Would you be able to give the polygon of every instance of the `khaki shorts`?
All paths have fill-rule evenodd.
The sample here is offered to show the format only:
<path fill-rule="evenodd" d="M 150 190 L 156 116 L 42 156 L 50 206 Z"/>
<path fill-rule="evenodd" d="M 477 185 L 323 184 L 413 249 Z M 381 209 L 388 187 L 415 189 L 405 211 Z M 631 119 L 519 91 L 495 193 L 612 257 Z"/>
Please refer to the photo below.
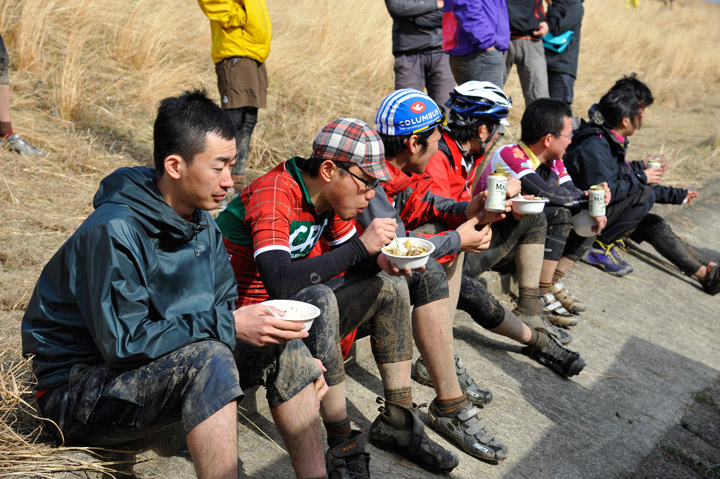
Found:
<path fill-rule="evenodd" d="M 229 109 L 246 107 L 265 108 L 267 101 L 268 78 L 265 64 L 246 57 L 231 57 L 223 60 L 215 65 L 222 108 Z"/>

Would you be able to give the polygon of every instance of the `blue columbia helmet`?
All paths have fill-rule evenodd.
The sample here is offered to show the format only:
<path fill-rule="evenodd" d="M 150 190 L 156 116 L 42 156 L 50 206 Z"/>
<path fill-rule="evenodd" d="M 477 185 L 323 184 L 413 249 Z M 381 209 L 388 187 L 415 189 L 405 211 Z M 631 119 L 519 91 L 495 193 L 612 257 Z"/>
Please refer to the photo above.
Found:
<path fill-rule="evenodd" d="M 506 119 L 512 106 L 512 99 L 505 94 L 503 90 L 491 82 L 483 81 L 470 81 L 454 88 L 450 94 L 450 98 L 445 104 L 448 108 L 448 123 L 460 126 L 470 126 L 477 122 L 490 123 L 498 122 L 503 125 L 509 125 Z"/>

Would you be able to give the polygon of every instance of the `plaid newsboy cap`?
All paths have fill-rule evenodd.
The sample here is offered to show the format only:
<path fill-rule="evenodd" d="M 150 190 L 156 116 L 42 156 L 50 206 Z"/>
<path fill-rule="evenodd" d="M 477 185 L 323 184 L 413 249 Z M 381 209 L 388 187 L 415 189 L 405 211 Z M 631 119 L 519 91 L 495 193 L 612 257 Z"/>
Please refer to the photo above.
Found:
<path fill-rule="evenodd" d="M 393 178 L 385 165 L 384 145 L 377 133 L 366 123 L 360 120 L 349 118 L 343 118 L 331 122 L 322 129 L 313 142 L 313 158 L 325 160 L 348 162 L 356 164 L 368 175 L 382 181 L 389 181 Z"/>

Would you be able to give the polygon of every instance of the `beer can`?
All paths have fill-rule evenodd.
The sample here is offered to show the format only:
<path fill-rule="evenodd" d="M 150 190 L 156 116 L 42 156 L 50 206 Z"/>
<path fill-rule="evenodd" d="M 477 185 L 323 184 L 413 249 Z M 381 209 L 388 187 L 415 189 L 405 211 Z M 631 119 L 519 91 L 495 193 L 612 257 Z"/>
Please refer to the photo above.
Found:
<path fill-rule="evenodd" d="M 495 212 L 503 212 L 505 208 L 507 181 L 507 176 L 499 173 L 493 173 L 488 176 L 487 181 L 487 187 L 488 195 L 485 201 L 485 210 Z"/>
<path fill-rule="evenodd" d="M 590 187 L 589 198 L 589 212 L 590 216 L 594 217 L 598 217 L 606 215 L 605 196 L 605 188 L 601 185 L 594 185 Z"/>
<path fill-rule="evenodd" d="M 662 167 L 662 163 L 657 159 L 653 158 L 647 162 L 647 168 L 660 168 Z"/>

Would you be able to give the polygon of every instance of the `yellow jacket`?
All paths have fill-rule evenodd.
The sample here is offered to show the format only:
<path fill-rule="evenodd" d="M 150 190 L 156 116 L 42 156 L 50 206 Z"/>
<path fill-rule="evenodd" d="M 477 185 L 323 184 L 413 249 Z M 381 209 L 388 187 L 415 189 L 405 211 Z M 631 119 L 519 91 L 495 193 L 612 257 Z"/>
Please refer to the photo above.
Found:
<path fill-rule="evenodd" d="M 213 62 L 217 63 L 228 57 L 238 56 L 251 58 L 261 63 L 265 61 L 269 54 L 272 34 L 272 28 L 265 0 L 198 0 L 200 7 L 210 20 L 212 39 L 212 49 L 211 53 Z"/>

